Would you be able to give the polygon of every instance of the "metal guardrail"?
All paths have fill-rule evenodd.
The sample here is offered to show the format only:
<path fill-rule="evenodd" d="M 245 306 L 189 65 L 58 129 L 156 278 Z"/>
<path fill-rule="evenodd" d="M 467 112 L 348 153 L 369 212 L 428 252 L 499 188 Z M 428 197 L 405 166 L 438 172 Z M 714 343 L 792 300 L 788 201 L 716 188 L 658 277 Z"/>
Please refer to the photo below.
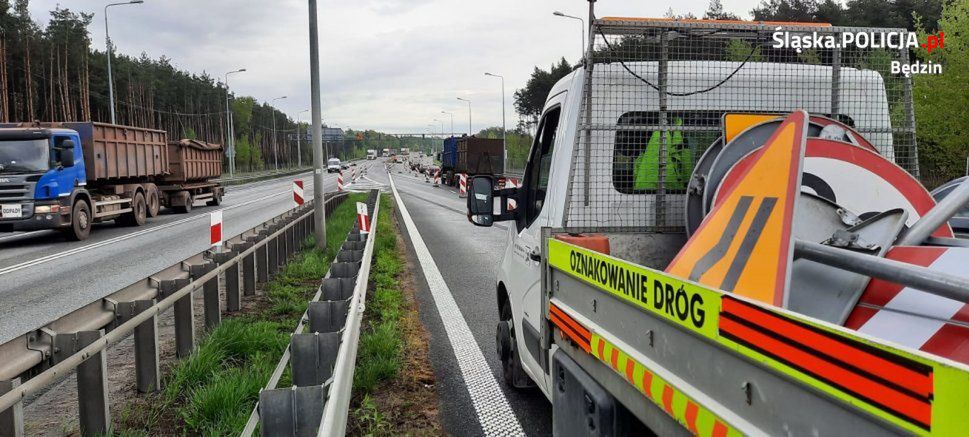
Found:
<path fill-rule="evenodd" d="M 31 331 L 0 346 L 0 435 L 23 435 L 23 400 L 77 369 L 79 423 L 82 435 L 100 435 L 109 431 L 111 420 L 108 401 L 106 349 L 124 339 L 133 332 L 137 389 L 141 393 L 156 392 L 161 386 L 157 329 L 159 314 L 174 306 L 176 357 L 188 357 L 195 348 L 194 292 L 200 289 L 203 293 L 205 326 L 210 329 L 221 322 L 219 281 L 224 279 L 227 311 L 239 311 L 242 297 L 254 295 L 257 281 L 265 282 L 285 265 L 288 258 L 297 252 L 301 241 L 313 232 L 315 222 L 312 201 L 302 205 L 226 241 L 222 252 L 204 251 L 83 307 L 51 323 Z M 346 198 L 345 193 L 327 195 L 325 210 L 327 215 Z"/>
<path fill-rule="evenodd" d="M 379 212 L 378 191 L 372 189 L 367 203 L 371 216 L 372 227 L 369 234 L 361 234 L 358 223 L 354 225 L 330 269 L 291 337 L 291 342 L 277 366 L 265 390 L 260 392 L 260 399 L 241 435 L 247 437 L 252 435 L 259 424 L 262 436 L 300 436 L 317 434 L 321 436 L 344 436 L 346 430 L 356 357 L 374 247 L 377 220 Z M 288 365 L 291 370 L 293 384 L 291 388 L 277 389 L 278 382 Z"/>
<path fill-rule="evenodd" d="M 272 179 L 272 178 L 289 176 L 306 172 L 310 172 L 314 169 L 311 167 L 304 167 L 274 171 L 268 171 L 252 174 L 238 175 L 231 177 L 221 177 L 215 180 L 225 185 L 236 185 L 244 183 L 248 181 L 263 180 Z"/>

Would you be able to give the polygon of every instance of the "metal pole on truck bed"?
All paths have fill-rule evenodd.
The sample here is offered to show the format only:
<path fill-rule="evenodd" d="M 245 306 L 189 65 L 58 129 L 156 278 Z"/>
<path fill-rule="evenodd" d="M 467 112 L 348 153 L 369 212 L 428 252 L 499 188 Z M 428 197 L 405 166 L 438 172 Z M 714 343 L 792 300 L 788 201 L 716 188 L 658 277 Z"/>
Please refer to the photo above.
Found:
<path fill-rule="evenodd" d="M 324 206 L 323 164 L 322 123 L 320 85 L 319 50 L 317 16 L 317 0 L 309 0 L 310 61 L 311 77 L 311 100 L 312 134 L 314 179 L 314 212 L 316 221 L 315 230 L 316 247 L 321 250 L 326 249 L 326 228 Z"/>

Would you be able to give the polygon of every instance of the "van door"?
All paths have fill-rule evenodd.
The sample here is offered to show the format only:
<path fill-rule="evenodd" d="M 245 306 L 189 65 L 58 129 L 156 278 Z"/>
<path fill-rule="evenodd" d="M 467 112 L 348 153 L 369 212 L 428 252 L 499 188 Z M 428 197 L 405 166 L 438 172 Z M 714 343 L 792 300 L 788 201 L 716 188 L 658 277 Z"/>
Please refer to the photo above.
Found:
<path fill-rule="evenodd" d="M 524 313 L 519 326 L 514 326 L 523 364 L 527 372 L 537 381 L 545 381 L 545 373 L 541 366 L 540 325 L 543 314 L 542 310 L 541 277 L 541 228 L 548 225 L 548 212 L 544 208 L 552 163 L 552 159 L 561 113 L 561 104 L 552 104 L 542 117 L 530 153 L 524 176 L 519 198 L 521 213 L 516 221 L 516 232 L 513 237 L 514 260 L 506 265 L 509 269 L 508 282 L 512 289 L 525 291 L 511 294 L 521 296 L 523 302 L 517 302 L 517 306 Z M 564 99 L 564 93 L 553 99 L 560 102 Z"/>

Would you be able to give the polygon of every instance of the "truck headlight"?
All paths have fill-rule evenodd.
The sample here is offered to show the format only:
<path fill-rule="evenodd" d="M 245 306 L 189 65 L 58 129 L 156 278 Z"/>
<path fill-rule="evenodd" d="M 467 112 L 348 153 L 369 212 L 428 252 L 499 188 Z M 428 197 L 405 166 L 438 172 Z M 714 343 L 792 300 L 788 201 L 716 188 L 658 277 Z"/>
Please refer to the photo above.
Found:
<path fill-rule="evenodd" d="M 56 213 L 59 211 L 60 205 L 49 205 L 45 206 L 35 206 L 34 213 L 37 214 L 45 214 Z"/>

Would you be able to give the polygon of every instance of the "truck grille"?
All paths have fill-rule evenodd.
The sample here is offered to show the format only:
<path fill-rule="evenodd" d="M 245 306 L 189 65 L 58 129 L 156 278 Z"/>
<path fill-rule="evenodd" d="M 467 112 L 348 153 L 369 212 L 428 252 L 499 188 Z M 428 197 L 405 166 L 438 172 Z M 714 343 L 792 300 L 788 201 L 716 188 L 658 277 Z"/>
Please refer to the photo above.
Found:
<path fill-rule="evenodd" d="M 0 200 L 23 200 L 28 197 L 29 187 L 28 185 L 18 184 L 0 184 Z"/>

